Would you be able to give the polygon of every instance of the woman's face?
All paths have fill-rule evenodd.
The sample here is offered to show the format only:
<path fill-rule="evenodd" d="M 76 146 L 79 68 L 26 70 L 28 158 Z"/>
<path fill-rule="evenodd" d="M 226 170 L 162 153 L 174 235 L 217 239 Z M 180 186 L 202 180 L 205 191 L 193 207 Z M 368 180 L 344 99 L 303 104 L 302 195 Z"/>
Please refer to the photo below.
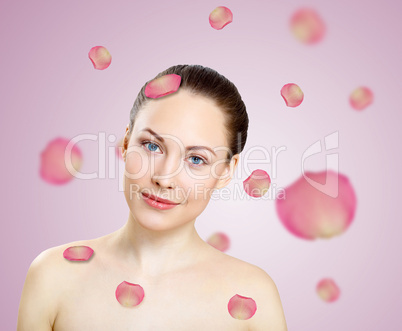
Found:
<path fill-rule="evenodd" d="M 137 116 L 131 137 L 128 136 L 128 127 L 124 138 L 128 140 L 128 149 L 123 151 L 123 157 L 125 161 L 124 189 L 127 202 L 134 217 L 142 226 L 155 230 L 164 230 L 171 229 L 194 220 L 206 207 L 215 188 L 220 188 L 228 184 L 232 176 L 238 160 L 238 155 L 234 156 L 230 165 L 224 163 L 229 151 L 224 129 L 224 116 L 221 110 L 209 99 L 199 96 L 195 96 L 180 88 L 177 92 L 158 99 L 151 100 L 140 112 Z M 174 207 L 169 209 L 160 209 L 148 204 L 142 193 L 151 194 L 178 204 Z M 191 146 L 204 146 L 208 148 L 191 148 Z"/>

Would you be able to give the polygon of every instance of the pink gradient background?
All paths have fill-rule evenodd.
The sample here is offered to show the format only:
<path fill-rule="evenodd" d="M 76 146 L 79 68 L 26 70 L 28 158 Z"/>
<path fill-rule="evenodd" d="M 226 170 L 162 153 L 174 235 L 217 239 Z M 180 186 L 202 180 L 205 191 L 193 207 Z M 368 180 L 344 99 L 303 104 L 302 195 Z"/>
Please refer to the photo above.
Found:
<path fill-rule="evenodd" d="M 350 228 L 341 236 L 326 240 L 307 241 L 296 238 L 283 227 L 276 214 L 274 200 L 213 200 L 195 223 L 205 241 L 214 231 L 224 231 L 232 239 L 228 254 L 259 266 L 268 272 L 279 289 L 289 330 L 315 331 L 364 330 L 400 330 L 402 298 L 400 252 L 402 223 L 397 189 L 401 183 L 397 167 L 401 162 L 400 151 L 402 48 L 400 40 L 402 3 L 397 1 L 221 1 L 67 1 L 3 1 L 0 6 L 1 59 L 1 134 L 3 187 L 2 191 L 1 290 L 2 330 L 15 330 L 20 296 L 28 267 L 34 258 L 45 249 L 73 241 L 98 237 L 118 229 L 126 222 L 129 210 L 116 179 L 74 180 L 63 186 L 51 186 L 39 178 L 39 155 L 49 141 L 59 136 L 71 138 L 81 134 L 113 134 L 121 138 L 129 119 L 129 112 L 139 90 L 146 81 L 173 64 L 200 64 L 217 70 L 236 84 L 246 104 L 250 119 L 249 136 L 243 155 L 254 146 L 287 146 L 278 158 L 276 177 L 272 175 L 272 165 L 255 163 L 248 169 L 239 169 L 229 188 L 242 184 L 252 170 L 260 168 L 267 171 L 276 187 L 285 187 L 301 175 L 301 156 L 310 145 L 335 131 L 339 131 L 339 171 L 348 176 L 354 187 L 358 201 L 356 216 Z M 302 45 L 290 32 L 288 21 L 293 11 L 305 6 L 315 8 L 328 26 L 323 42 L 313 46 Z M 349 94 L 359 85 L 367 85 L 374 93 L 374 103 L 361 112 L 354 111 L 348 104 Z M 323 277 L 332 277 L 341 289 L 340 299 L 333 303 L 323 302 L 315 292 L 316 283 Z M 306 96 L 298 108 L 287 108 L 279 92 L 282 86 L 291 82 L 299 84 Z M 213 30 L 208 23 L 209 12 L 220 5 L 229 7 L 234 15 L 234 21 L 221 30 Z M 104 45 L 112 55 L 111 66 L 104 71 L 95 70 L 87 55 L 92 46 Z M 93 140 L 78 143 L 84 155 L 82 173 L 94 172 L 98 166 L 98 146 Z M 309 170 L 321 170 L 325 165 L 325 152 L 308 159 L 304 166 Z M 261 159 L 262 155 L 255 152 L 250 158 Z"/>

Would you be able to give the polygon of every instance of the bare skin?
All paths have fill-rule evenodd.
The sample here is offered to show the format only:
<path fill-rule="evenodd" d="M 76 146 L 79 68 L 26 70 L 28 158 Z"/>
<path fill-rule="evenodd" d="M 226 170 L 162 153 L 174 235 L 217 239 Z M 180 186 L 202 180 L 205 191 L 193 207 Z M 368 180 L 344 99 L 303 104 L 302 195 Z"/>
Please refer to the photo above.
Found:
<path fill-rule="evenodd" d="M 34 330 L 40 331 L 121 330 L 160 331 L 167 330 L 208 330 L 231 331 L 242 330 L 287 331 L 284 315 L 277 288 L 268 274 L 258 267 L 230 256 L 214 248 L 201 239 L 194 226 L 196 218 L 208 205 L 213 190 L 226 186 L 230 181 L 238 162 L 238 155 L 233 156 L 229 165 L 221 162 L 226 156 L 226 150 L 215 149 L 220 146 L 228 146 L 224 132 L 224 118 L 220 109 L 210 100 L 180 90 L 173 94 L 150 102 L 138 117 L 131 135 L 126 131 L 123 155 L 125 166 L 125 196 L 130 211 L 126 224 L 117 231 L 100 238 L 75 242 L 51 248 L 41 253 L 32 264 L 28 273 L 21 298 L 17 331 Z M 121 306 L 114 296 L 116 288 L 123 280 L 143 286 L 145 297 L 138 306 L 129 308 Z M 228 312 L 228 301 L 236 294 L 253 298 L 257 305 L 257 311 L 249 320 L 234 319 Z M 69 261 L 63 258 L 63 251 L 73 245 L 88 245 L 96 252 L 88 261 Z M 140 194 L 131 194 L 134 186 L 138 192 L 147 192 L 178 203 L 173 209 L 161 210 L 148 205 Z M 216 151 L 216 156 L 205 150 L 186 152 L 179 146 L 200 145 L 208 146 Z M 149 133 L 141 130 L 148 127 L 166 139 L 163 143 Z M 208 162 L 199 166 L 194 166 L 194 157 L 200 157 Z M 141 177 L 131 177 L 126 174 L 138 174 L 142 169 L 146 170 Z M 180 171 L 175 172 L 181 160 L 186 160 Z M 200 184 L 200 191 L 190 190 Z M 151 144 L 141 144 L 145 140 L 150 140 Z"/>
<path fill-rule="evenodd" d="M 50 317 L 48 323 L 52 328 L 47 330 L 63 331 L 96 330 L 102 331 L 117 330 L 196 330 L 253 330 L 251 322 L 258 313 L 248 320 L 237 320 L 228 313 L 227 305 L 230 298 L 236 294 L 254 298 L 258 304 L 259 299 L 264 300 L 257 285 L 262 276 L 258 268 L 221 252 L 206 244 L 194 264 L 180 270 L 163 275 L 146 277 L 133 268 L 129 267 L 111 255 L 114 234 L 92 240 L 75 242 L 53 248 L 47 252 L 46 259 L 53 264 L 48 263 L 46 268 L 51 268 L 57 276 L 57 280 L 47 286 L 52 289 L 54 314 Z M 121 306 L 115 298 L 115 289 L 123 280 L 142 285 L 145 295 L 143 301 L 136 307 L 129 308 Z M 63 250 L 72 245 L 88 245 L 96 251 L 88 262 L 68 261 L 62 258 Z"/>

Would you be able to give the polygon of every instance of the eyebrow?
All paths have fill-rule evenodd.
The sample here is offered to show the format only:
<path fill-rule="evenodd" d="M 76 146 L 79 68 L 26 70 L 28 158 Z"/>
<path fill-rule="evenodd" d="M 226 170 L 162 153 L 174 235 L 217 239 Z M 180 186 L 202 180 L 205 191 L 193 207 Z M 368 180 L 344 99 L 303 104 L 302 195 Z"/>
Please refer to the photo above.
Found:
<path fill-rule="evenodd" d="M 205 146 L 188 146 L 184 149 L 186 149 L 186 151 L 191 150 L 196 150 L 205 149 L 209 151 L 214 155 L 217 156 L 215 152 L 209 147 Z M 163 138 L 154 131 L 151 129 L 147 127 L 140 131 L 146 131 L 152 134 L 157 139 L 162 142 L 165 142 L 165 139 Z"/>

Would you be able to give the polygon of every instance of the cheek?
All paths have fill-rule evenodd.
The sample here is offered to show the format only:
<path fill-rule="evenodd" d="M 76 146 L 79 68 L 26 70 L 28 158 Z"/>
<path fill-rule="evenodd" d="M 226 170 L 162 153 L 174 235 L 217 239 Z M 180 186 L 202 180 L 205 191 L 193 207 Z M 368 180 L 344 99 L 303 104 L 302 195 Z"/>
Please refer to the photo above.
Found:
<path fill-rule="evenodd" d="M 128 180 L 137 181 L 146 176 L 148 172 L 149 166 L 149 162 L 148 157 L 144 151 L 143 151 L 138 147 L 129 152 L 126 159 L 125 168 L 127 174 Z"/>
<path fill-rule="evenodd" d="M 216 181 L 219 180 L 219 177 L 224 175 L 226 171 L 227 170 L 229 169 L 227 164 L 222 160 L 215 162 L 211 167 L 211 178 Z"/>
<path fill-rule="evenodd" d="M 217 180 L 209 176 L 210 178 L 202 180 L 188 177 L 183 181 L 182 191 L 182 195 L 189 201 L 204 201 L 204 202 L 209 200 L 213 192 L 214 187 L 216 184 Z"/>

